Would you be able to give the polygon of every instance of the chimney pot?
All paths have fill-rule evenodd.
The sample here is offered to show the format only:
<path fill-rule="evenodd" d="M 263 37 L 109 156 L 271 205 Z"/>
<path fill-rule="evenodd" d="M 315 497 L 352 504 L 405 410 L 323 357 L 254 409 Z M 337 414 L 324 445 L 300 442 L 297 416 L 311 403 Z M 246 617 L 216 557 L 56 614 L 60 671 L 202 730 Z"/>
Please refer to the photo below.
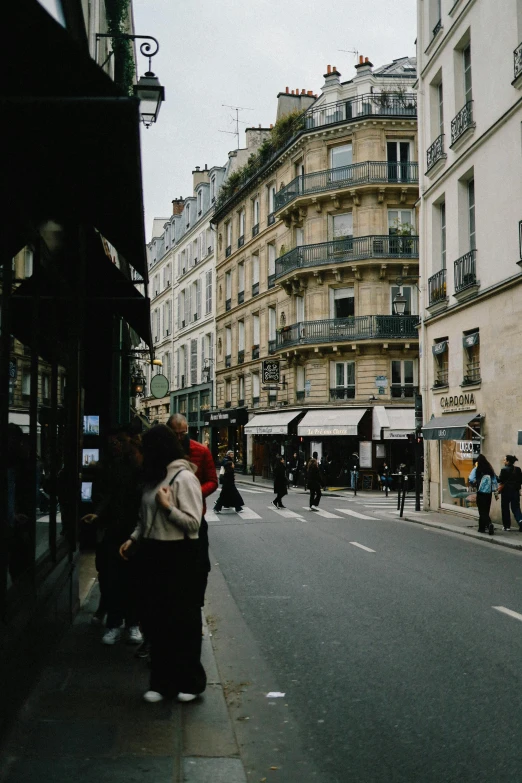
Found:
<path fill-rule="evenodd" d="M 289 88 L 287 85 L 286 90 L 286 94 L 289 94 Z"/>
<path fill-rule="evenodd" d="M 337 70 L 335 65 L 334 65 L 332 70 L 335 72 Z"/>
<path fill-rule="evenodd" d="M 273 128 L 273 124 L 271 122 L 270 127 L 271 130 Z"/>
<path fill-rule="evenodd" d="M 291 92 L 292 96 L 293 95 L 295 94 L 293 89 Z"/>
<path fill-rule="evenodd" d="M 367 63 L 369 62 L 369 58 L 367 57 L 366 56 L 364 62 Z"/>
<path fill-rule="evenodd" d="M 331 64 L 327 65 L 327 73 L 330 74 L 331 72 L 331 65 L 329 65 Z"/>
<path fill-rule="evenodd" d="M 359 58 L 359 64 L 363 64 L 364 60 L 363 55 L 360 55 Z"/>
<path fill-rule="evenodd" d="M 309 90 L 308 92 L 307 90 L 307 95 L 310 96 L 314 95 L 313 94 L 313 91 Z"/>
<path fill-rule="evenodd" d="M 199 166 L 195 166 L 195 170 L 198 172 L 200 171 L 200 167 Z"/>

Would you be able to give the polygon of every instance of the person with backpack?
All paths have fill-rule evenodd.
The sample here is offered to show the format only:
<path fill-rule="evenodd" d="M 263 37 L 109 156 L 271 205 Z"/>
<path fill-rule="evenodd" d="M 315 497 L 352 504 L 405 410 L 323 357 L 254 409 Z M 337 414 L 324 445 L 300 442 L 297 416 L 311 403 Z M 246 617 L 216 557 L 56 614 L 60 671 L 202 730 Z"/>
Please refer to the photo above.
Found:
<path fill-rule="evenodd" d="M 511 530 L 511 520 L 510 509 L 513 514 L 521 532 L 522 532 L 522 512 L 520 506 L 520 491 L 522 484 L 522 472 L 520 468 L 515 466 L 515 462 L 519 460 L 515 455 L 505 455 L 504 466 L 500 471 L 499 480 L 499 491 L 501 495 L 501 506 L 503 529 L 507 532 Z"/>
<path fill-rule="evenodd" d="M 490 510 L 493 492 L 497 492 L 498 487 L 497 478 L 493 468 L 484 455 L 480 454 L 477 458 L 475 465 L 469 476 L 468 483 L 476 485 L 477 489 L 476 498 L 477 507 L 479 512 L 479 519 L 478 532 L 483 533 L 489 532 L 491 536 L 494 529 L 490 517 Z"/>

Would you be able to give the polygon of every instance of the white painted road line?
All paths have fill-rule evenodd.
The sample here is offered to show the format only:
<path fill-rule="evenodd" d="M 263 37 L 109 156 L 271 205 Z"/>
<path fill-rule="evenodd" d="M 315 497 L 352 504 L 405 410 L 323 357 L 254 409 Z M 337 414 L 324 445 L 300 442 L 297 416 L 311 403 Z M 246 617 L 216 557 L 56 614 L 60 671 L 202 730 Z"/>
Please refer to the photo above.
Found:
<path fill-rule="evenodd" d="M 343 508 L 345 509 L 336 508 L 335 510 L 347 515 L 352 516 L 356 518 L 368 520 L 377 520 L 377 518 L 356 512 L 349 509 Z"/>
<path fill-rule="evenodd" d="M 520 621 L 522 621 L 522 614 L 516 612 L 507 608 L 500 606 L 493 606 L 492 608 L 498 611 L 514 618 Z"/>
<path fill-rule="evenodd" d="M 245 520 L 254 519 L 261 519 L 261 516 L 251 509 L 245 506 L 241 512 L 237 512 L 239 517 Z"/>
<path fill-rule="evenodd" d="M 218 521 L 218 516 L 215 512 L 211 510 L 207 510 L 204 516 L 207 522 L 214 522 Z"/>
<path fill-rule="evenodd" d="M 317 511 L 311 513 L 314 513 L 325 518 L 338 518 L 336 519 L 343 518 L 339 516 L 339 515 L 331 513 L 319 508 Z M 304 510 L 309 511 L 310 511 L 309 505 L 305 507 L 303 507 Z"/>
<path fill-rule="evenodd" d="M 261 490 L 253 489 L 249 489 L 242 487 L 241 490 L 243 492 L 254 494 L 261 494 L 264 492 Z"/>
<path fill-rule="evenodd" d="M 288 518 L 302 518 L 302 515 L 290 509 L 279 509 L 274 507 L 270 505 L 268 508 L 283 517 Z"/>
<path fill-rule="evenodd" d="M 350 544 L 355 546 L 366 551 L 371 553 L 375 553 L 375 550 L 369 548 L 363 545 L 356 542 L 349 542 Z"/>

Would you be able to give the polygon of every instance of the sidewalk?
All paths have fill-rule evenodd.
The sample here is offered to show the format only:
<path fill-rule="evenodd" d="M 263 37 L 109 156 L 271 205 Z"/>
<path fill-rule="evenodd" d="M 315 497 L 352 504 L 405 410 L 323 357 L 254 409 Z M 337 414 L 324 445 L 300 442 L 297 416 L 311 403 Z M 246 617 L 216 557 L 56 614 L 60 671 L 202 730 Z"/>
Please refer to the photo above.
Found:
<path fill-rule="evenodd" d="M 97 605 L 98 591 L 96 584 L 73 624 L 60 643 L 24 706 L 2 751 L 0 779 L 3 783 L 155 783 L 246 783 L 246 778 L 216 665 L 207 626 L 204 635 L 202 660 L 208 677 L 208 685 L 203 698 L 192 703 L 163 702 L 149 705 L 141 700 L 142 695 L 148 688 L 148 670 L 146 661 L 134 658 L 135 647 L 122 643 L 109 647 L 101 644 L 102 628 L 90 626 L 90 617 Z"/>
<path fill-rule="evenodd" d="M 494 535 L 478 533 L 478 520 L 462 514 L 450 512 L 428 511 L 416 512 L 405 506 L 403 519 L 412 522 L 466 536 L 493 544 L 519 550 L 522 550 L 522 536 L 516 523 L 512 522 L 511 532 L 504 532 L 502 525 L 495 524 Z M 254 483 L 250 478 L 237 476 L 235 482 L 239 485 L 253 488 L 257 485 L 264 488 L 273 488 L 273 481 L 256 476 Z M 353 489 L 332 489 L 324 492 L 323 497 L 333 496 L 354 499 Z M 357 490 L 357 498 L 370 500 L 384 497 L 384 493 L 375 491 L 371 492 Z M 290 489 L 290 494 L 298 493 L 304 494 L 304 490 L 302 486 L 298 489 Z M 396 491 L 389 494 L 396 502 L 397 496 Z M 406 497 L 411 498 L 415 495 L 411 492 Z"/>

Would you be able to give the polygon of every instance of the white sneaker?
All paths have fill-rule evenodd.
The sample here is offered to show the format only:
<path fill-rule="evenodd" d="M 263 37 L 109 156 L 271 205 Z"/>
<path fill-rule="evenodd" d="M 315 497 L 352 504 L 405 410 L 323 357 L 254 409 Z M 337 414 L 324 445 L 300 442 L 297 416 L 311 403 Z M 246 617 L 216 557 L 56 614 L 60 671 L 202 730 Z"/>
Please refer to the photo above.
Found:
<path fill-rule="evenodd" d="M 319 510 L 317 506 L 312 506 L 309 508 L 313 511 L 317 511 Z"/>
<path fill-rule="evenodd" d="M 156 703 L 162 701 L 164 697 L 160 693 L 155 691 L 149 690 L 143 695 L 143 699 L 147 702 L 152 703 Z"/>
<path fill-rule="evenodd" d="M 196 694 L 192 694 L 180 692 L 177 696 L 177 700 L 180 702 L 188 702 L 192 701 L 196 699 L 198 695 Z"/>
<path fill-rule="evenodd" d="M 121 636 L 121 632 L 119 628 L 111 628 L 107 630 L 102 638 L 102 643 L 106 645 L 113 645 L 118 642 Z"/>
<path fill-rule="evenodd" d="M 127 628 L 127 644 L 138 645 L 143 642 L 143 636 L 138 626 L 131 626 Z"/>

